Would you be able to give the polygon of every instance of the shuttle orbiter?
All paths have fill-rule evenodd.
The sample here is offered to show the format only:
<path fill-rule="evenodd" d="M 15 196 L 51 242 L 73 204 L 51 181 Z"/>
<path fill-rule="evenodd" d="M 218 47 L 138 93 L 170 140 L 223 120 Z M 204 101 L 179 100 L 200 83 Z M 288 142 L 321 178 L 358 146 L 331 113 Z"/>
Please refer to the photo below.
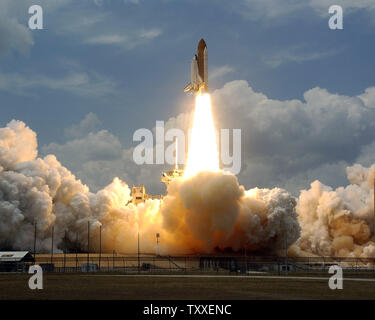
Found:
<path fill-rule="evenodd" d="M 191 63 L 191 82 L 184 88 L 184 92 L 194 92 L 199 94 L 208 92 L 208 88 L 207 59 L 207 47 L 205 41 L 201 39 L 198 45 L 198 52 L 194 56 Z"/>

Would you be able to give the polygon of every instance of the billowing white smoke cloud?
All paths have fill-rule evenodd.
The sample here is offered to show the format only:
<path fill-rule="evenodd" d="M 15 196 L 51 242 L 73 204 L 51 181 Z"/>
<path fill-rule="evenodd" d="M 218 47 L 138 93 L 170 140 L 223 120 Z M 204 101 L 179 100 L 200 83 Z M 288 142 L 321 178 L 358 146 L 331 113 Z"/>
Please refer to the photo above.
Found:
<path fill-rule="evenodd" d="M 296 254 L 303 254 L 307 253 L 328 256 L 353 257 L 375 257 L 375 243 L 372 237 L 375 220 L 374 213 L 374 187 L 375 165 L 373 165 L 369 168 L 365 168 L 358 164 L 347 168 L 347 176 L 350 183 L 347 187 L 340 187 L 334 190 L 318 181 L 313 182 L 310 189 L 301 191 L 297 207 L 297 211 L 299 215 L 299 219 L 302 229 L 301 237 L 295 245 Z"/>
<path fill-rule="evenodd" d="M 300 230 L 295 209 L 296 202 L 287 192 L 281 189 L 254 189 L 246 191 L 238 183 L 237 177 L 229 173 L 217 172 L 201 172 L 190 179 L 170 184 L 167 195 L 164 199 L 162 212 L 163 218 L 163 227 L 165 231 L 174 236 L 177 248 L 184 248 L 193 252 L 204 252 L 209 253 L 217 250 L 224 251 L 228 249 L 236 251 L 246 248 L 250 250 L 264 250 L 271 252 L 284 247 L 286 238 L 291 245 L 299 236 Z"/>
<path fill-rule="evenodd" d="M 251 250 L 275 251 L 283 246 L 286 238 L 291 245 L 299 236 L 300 230 L 297 220 L 295 199 L 282 189 L 253 189 L 246 192 L 234 175 L 221 172 L 215 173 L 203 172 L 188 180 L 171 183 L 166 197 L 162 200 L 149 200 L 137 206 L 132 204 L 126 205 L 130 199 L 130 188 L 116 177 L 110 185 L 94 194 L 88 188 L 69 171 L 60 164 L 52 154 L 42 159 L 37 157 L 37 143 L 35 133 L 22 122 L 13 120 L 5 128 L 0 128 L 0 244 L 1 248 L 24 249 L 33 249 L 34 222 L 37 226 L 37 251 L 48 251 L 51 244 L 51 229 L 54 225 L 55 249 L 61 246 L 65 231 L 70 242 L 74 243 L 77 236 L 82 249 L 86 248 L 87 226 L 90 221 L 91 247 L 95 250 L 98 246 L 98 229 L 102 225 L 104 250 L 132 253 L 137 251 L 137 232 L 141 234 L 141 251 L 155 253 L 155 234 L 160 232 L 161 238 L 160 254 L 190 253 L 209 253 L 222 250 L 238 251 L 246 247 Z"/>
<path fill-rule="evenodd" d="M 133 253 L 137 251 L 137 232 L 141 234 L 141 251 L 155 253 L 155 233 L 161 234 L 160 253 L 164 254 L 225 252 L 246 249 L 273 253 L 282 248 L 287 240 L 289 246 L 297 240 L 293 248 L 296 255 L 311 255 L 366 257 L 375 257 L 375 243 L 371 237 L 374 231 L 373 181 L 375 176 L 375 165 L 365 168 L 358 164 L 347 168 L 347 175 L 351 185 L 334 190 L 318 181 L 312 182 L 310 190 L 302 190 L 296 207 L 296 200 L 283 189 L 253 189 L 246 191 L 232 174 L 221 172 L 202 172 L 187 180 L 174 182 L 169 185 L 166 197 L 162 200 L 149 200 L 136 206 L 130 203 L 130 188 L 116 177 L 110 185 L 94 194 L 51 155 L 38 159 L 36 134 L 22 122 L 13 120 L 4 128 L 0 128 L 0 248 L 33 249 L 34 223 L 37 222 L 37 251 L 49 251 L 51 243 L 51 229 L 54 225 L 55 250 L 62 246 L 65 231 L 71 244 L 75 245 L 76 236 L 82 249 L 86 248 L 87 226 L 90 222 L 91 249 L 98 250 L 98 229 L 102 226 L 103 250 Z"/>
<path fill-rule="evenodd" d="M 88 188 L 75 178 L 73 174 L 61 165 L 52 154 L 42 159 L 37 157 L 37 148 L 36 134 L 22 122 L 12 120 L 5 128 L 0 128 L 0 243 L 2 247 L 21 249 L 29 249 L 33 248 L 34 226 L 36 222 L 38 238 L 37 248 L 42 251 L 50 248 L 51 238 L 51 226 L 55 225 L 55 239 L 58 246 L 66 230 L 70 239 L 75 239 L 76 232 L 83 236 L 87 230 L 87 223 L 89 220 L 94 229 L 100 219 L 109 213 L 113 206 L 108 206 L 113 197 L 121 197 L 128 201 L 130 192 L 129 188 L 118 180 L 114 180 L 113 184 L 96 194 L 90 193 Z"/>

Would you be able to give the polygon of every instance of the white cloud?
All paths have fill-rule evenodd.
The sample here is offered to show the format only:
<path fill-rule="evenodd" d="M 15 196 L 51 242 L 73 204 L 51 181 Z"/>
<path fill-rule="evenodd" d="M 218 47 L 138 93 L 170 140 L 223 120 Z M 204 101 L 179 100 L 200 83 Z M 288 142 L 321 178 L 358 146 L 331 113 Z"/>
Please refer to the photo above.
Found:
<path fill-rule="evenodd" d="M 133 160 L 133 148 L 124 149 L 118 138 L 106 130 L 96 131 L 100 121 L 95 114 L 89 112 L 80 123 L 74 124 L 65 130 L 66 135 L 75 137 L 63 144 L 51 143 L 41 147 L 42 155 L 52 154 L 56 155 L 60 162 L 75 174 L 80 179 L 86 184 L 89 185 L 91 190 L 97 191 L 109 184 L 116 176 L 130 184 L 145 184 L 148 191 L 153 190 L 160 193 L 165 188 L 160 180 L 161 171 L 166 167 L 161 165 L 146 165 L 138 166 Z M 180 117 L 179 122 L 185 117 Z"/>
<path fill-rule="evenodd" d="M 53 153 L 59 157 L 62 153 L 78 158 L 78 160 L 84 162 L 92 160 L 112 160 L 121 157 L 122 148 L 121 144 L 117 138 L 104 129 L 95 133 L 89 133 L 86 137 L 72 140 L 63 145 L 52 143 L 44 147 L 43 152 L 48 153 Z"/>
<path fill-rule="evenodd" d="M 34 43 L 30 30 L 25 25 L 20 23 L 16 17 L 10 15 L 9 4 L 6 0 L 5 2 L 0 3 L 0 53 L 3 52 L 15 51 L 19 52 L 23 54 L 27 54 L 30 48 Z"/>
<path fill-rule="evenodd" d="M 124 0 L 124 3 L 136 4 L 140 4 L 140 0 Z"/>
<path fill-rule="evenodd" d="M 0 53 L 3 52 L 16 51 L 27 55 L 30 49 L 34 45 L 34 41 L 31 30 L 30 31 L 27 24 L 29 15 L 28 12 L 29 7 L 36 4 L 41 5 L 44 11 L 51 15 L 61 8 L 71 4 L 72 0 L 40 0 L 36 2 L 33 0 L 0 0 Z"/>
<path fill-rule="evenodd" d="M 323 16 L 327 16 L 328 14 L 328 8 L 332 5 L 339 5 L 343 7 L 344 13 L 344 14 L 353 12 L 354 11 L 362 9 L 371 10 L 369 11 L 375 10 L 375 1 L 371 0 L 336 0 L 332 3 L 328 5 L 326 0 L 310 0 L 308 3 L 309 6 L 314 9 Z"/>
<path fill-rule="evenodd" d="M 363 146 L 362 145 L 361 151 L 358 157 L 355 162 L 365 166 L 370 166 L 375 163 L 375 141 L 370 144 Z"/>
<path fill-rule="evenodd" d="M 24 95 L 28 93 L 35 94 L 32 89 L 39 88 L 51 90 L 59 90 L 84 97 L 98 97 L 105 96 L 114 92 L 115 88 L 115 83 L 110 79 L 98 74 L 89 74 L 81 72 L 67 74 L 60 77 L 55 77 L 37 74 L 4 73 L 0 73 L 0 91 L 10 92 L 21 95 Z"/>
<path fill-rule="evenodd" d="M 85 43 L 90 44 L 100 44 L 104 45 L 113 44 L 122 44 L 128 41 L 129 41 L 127 37 L 128 36 L 112 35 L 99 35 L 101 36 L 97 36 L 87 39 L 85 42 Z"/>
<path fill-rule="evenodd" d="M 375 2 L 372 0 L 337 0 L 329 4 L 326 0 L 282 0 L 284 1 L 276 0 L 241 0 L 239 3 L 237 2 L 231 6 L 229 3 L 229 7 L 243 16 L 248 19 L 256 21 L 264 19 L 268 21 L 271 19 L 282 17 L 298 16 L 298 13 L 305 9 L 311 9 L 312 13 L 316 13 L 323 17 L 328 17 L 328 8 L 332 5 L 339 5 L 343 7 L 345 14 L 349 14 L 355 11 L 362 9 L 368 10 L 373 12 L 375 8 Z"/>
<path fill-rule="evenodd" d="M 235 71 L 234 68 L 231 67 L 227 65 L 222 65 L 224 66 L 216 67 L 212 68 L 209 73 L 209 82 L 212 81 L 222 78 L 227 75 L 227 74 L 232 73 Z"/>
<path fill-rule="evenodd" d="M 162 31 L 159 29 L 155 28 L 153 29 L 145 30 L 143 29 L 136 32 L 130 32 L 122 34 L 105 34 L 94 36 L 87 38 L 84 42 L 85 44 L 96 45 L 116 45 L 126 49 L 132 49 L 153 39 L 161 35 Z"/>
<path fill-rule="evenodd" d="M 70 127 L 66 128 L 64 131 L 66 137 L 69 138 L 79 138 L 83 137 L 92 132 L 96 131 L 96 130 L 101 123 L 101 122 L 98 118 L 94 113 L 90 112 L 85 117 L 79 124 L 74 124 Z"/>
<path fill-rule="evenodd" d="M 44 155 L 53 154 L 67 167 L 94 190 L 98 190 L 109 183 L 114 177 L 127 178 L 126 173 L 116 169 L 121 167 L 122 151 L 122 146 L 117 137 L 105 130 L 97 132 L 92 132 L 81 138 L 71 140 L 63 144 L 51 143 L 42 147 L 41 150 Z"/>
<path fill-rule="evenodd" d="M 69 37 L 69 41 L 73 41 L 79 44 L 90 45 L 114 46 L 128 50 L 144 44 L 158 37 L 163 33 L 159 27 L 147 26 L 143 23 L 141 28 L 139 22 L 129 18 L 125 19 L 116 15 L 111 9 L 110 3 L 104 6 L 105 0 L 93 2 L 98 6 L 103 7 L 99 12 L 96 6 L 88 6 L 80 7 L 64 12 L 64 16 L 56 16 L 53 22 L 55 25 L 54 31 L 61 37 Z M 131 1 L 132 4 L 138 4 L 135 2 Z"/>
<path fill-rule="evenodd" d="M 304 45 L 299 45 L 297 46 L 293 46 L 286 49 L 277 51 L 271 55 L 263 57 L 263 62 L 270 66 L 272 68 L 276 68 L 283 64 L 292 62 L 296 63 L 300 63 L 308 61 L 318 60 L 338 54 L 341 50 L 337 49 L 324 51 L 315 51 L 308 48 Z"/>
<path fill-rule="evenodd" d="M 45 19 L 45 25 L 49 32 L 52 32 L 60 36 L 69 36 L 71 40 L 76 41 L 80 44 L 103 45 L 116 45 L 126 49 L 130 49 L 148 42 L 162 34 L 162 29 L 155 27 L 138 28 L 137 22 L 117 18 L 115 14 L 109 10 L 110 6 L 99 12 L 97 7 L 104 4 L 105 0 L 93 0 L 88 2 L 82 7 L 77 7 L 72 0 L 39 0 L 38 5 L 42 6 L 45 16 L 48 12 L 48 19 Z M 33 33 L 27 28 L 28 8 L 36 2 L 32 0 L 0 0 L 0 52 L 17 51 L 26 55 L 34 44 Z M 123 3 L 139 4 L 139 0 L 128 0 Z M 71 10 L 63 10 L 63 14 L 59 14 L 59 10 L 63 8 L 67 8 L 71 5 Z M 123 30 L 120 34 L 113 30 Z"/>
<path fill-rule="evenodd" d="M 374 162 L 375 124 L 375 107 L 371 106 L 372 88 L 368 88 L 363 95 L 350 97 L 331 93 L 321 88 L 314 88 L 305 92 L 303 100 L 288 100 L 284 101 L 269 99 L 266 95 L 254 91 L 247 82 L 237 80 L 228 83 L 212 93 L 214 117 L 217 128 L 240 128 L 242 132 L 242 169 L 239 175 L 240 182 L 247 187 L 284 187 L 297 195 L 298 190 L 308 187 L 312 180 L 318 179 L 327 184 L 334 186 L 345 184 L 345 167 L 355 162 L 366 164 Z M 148 190 L 162 190 L 163 186 L 159 179 L 161 171 L 169 168 L 163 165 L 136 165 L 132 158 L 132 148 L 123 149 L 117 138 L 105 131 L 98 131 L 68 142 L 62 145 L 52 144 L 42 148 L 43 153 L 53 153 L 84 182 L 97 189 L 107 184 L 117 175 L 129 183 L 145 184 Z M 165 122 L 166 130 L 170 128 L 179 128 L 187 130 L 191 122 L 191 112 L 170 119 Z M 87 133 L 89 125 L 83 124 L 92 122 L 84 119 L 81 123 L 71 127 L 77 128 L 84 127 Z M 91 130 L 96 130 L 94 125 Z"/>
<path fill-rule="evenodd" d="M 362 99 L 366 106 L 367 106 L 371 108 L 375 108 L 375 87 L 369 87 L 371 88 L 367 88 L 363 94 L 358 97 L 361 99 Z"/>
<path fill-rule="evenodd" d="M 240 4 L 236 3 L 236 10 L 242 15 L 247 18 L 251 20 L 257 20 L 267 18 L 273 18 L 277 17 L 291 14 L 296 11 L 302 8 L 306 5 L 304 0 L 286 0 L 282 1 L 276 0 L 242 0 Z"/>
<path fill-rule="evenodd" d="M 58 27 L 53 31 L 60 35 L 69 34 L 75 35 L 74 34 L 85 32 L 91 28 L 95 28 L 98 24 L 104 24 L 110 19 L 110 15 L 105 12 L 91 12 L 87 15 L 82 14 L 82 12 L 78 13 L 74 10 L 66 13 L 65 12 L 64 19 L 60 20 L 57 20 Z M 78 20 L 78 15 L 80 16 Z"/>
<path fill-rule="evenodd" d="M 359 154 L 361 146 L 367 145 L 375 140 L 375 110 L 367 106 L 360 97 L 350 97 L 329 93 L 326 89 L 314 88 L 304 93 L 304 101 L 296 100 L 289 100 L 283 101 L 270 99 L 263 94 L 255 92 L 246 81 L 233 81 L 228 83 L 222 88 L 213 92 L 214 114 L 218 127 L 229 128 L 242 128 L 242 171 L 239 176 L 242 183 L 253 186 L 294 185 L 294 189 L 319 177 L 319 172 L 327 172 L 321 179 L 334 186 L 332 181 L 336 179 L 340 184 L 342 177 L 336 177 L 335 167 L 343 168 L 348 163 L 353 163 Z"/>

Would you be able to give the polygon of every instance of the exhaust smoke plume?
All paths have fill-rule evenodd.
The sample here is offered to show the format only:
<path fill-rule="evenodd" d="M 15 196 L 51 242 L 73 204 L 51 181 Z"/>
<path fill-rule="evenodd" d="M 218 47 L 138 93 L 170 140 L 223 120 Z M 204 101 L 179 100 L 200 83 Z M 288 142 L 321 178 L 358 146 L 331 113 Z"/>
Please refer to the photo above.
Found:
<path fill-rule="evenodd" d="M 33 250 L 34 228 L 35 221 L 37 228 L 37 248 L 39 252 L 49 252 L 51 244 L 51 228 L 54 224 L 55 249 L 61 248 L 65 232 L 70 243 L 75 243 L 77 234 L 80 245 L 83 250 L 87 247 L 87 223 L 90 222 L 91 246 L 92 250 L 97 250 L 99 243 L 98 238 L 99 226 L 102 225 L 103 250 L 130 253 L 137 252 L 137 233 L 140 232 L 142 252 L 155 253 L 155 233 L 160 233 L 160 254 L 212 253 L 226 250 L 237 251 L 245 249 L 273 252 L 283 247 L 286 238 L 291 245 L 299 237 L 300 231 L 295 208 L 296 204 L 295 199 L 283 189 L 254 189 L 246 191 L 238 182 L 237 177 L 229 173 L 220 172 L 201 172 L 185 180 L 172 182 L 163 200 L 149 200 L 136 206 L 132 204 L 126 205 L 131 198 L 129 187 L 116 177 L 110 185 L 94 194 L 68 170 L 61 165 L 53 155 L 49 155 L 42 159 L 37 157 L 37 145 L 36 134 L 22 122 L 13 120 L 4 128 L 0 128 L 0 245 L 2 249 Z"/>
<path fill-rule="evenodd" d="M 69 244 L 75 244 L 77 234 L 80 247 L 85 250 L 87 246 L 87 223 L 90 222 L 91 250 L 98 250 L 99 226 L 102 226 L 103 251 L 112 252 L 135 253 L 137 249 L 137 233 L 140 232 L 142 252 L 155 253 L 155 233 L 160 233 L 160 254 L 173 254 L 237 252 L 246 248 L 250 251 L 256 250 L 270 254 L 284 248 L 286 239 L 296 255 L 309 255 L 375 257 L 375 244 L 372 237 L 374 231 L 373 182 L 375 174 L 375 164 L 368 169 L 358 165 L 346 168 L 350 185 L 333 190 L 318 181 L 312 182 L 310 190 L 301 190 L 298 202 L 286 191 L 279 188 L 246 190 L 238 184 L 237 176 L 223 171 L 214 172 L 204 171 L 183 180 L 171 182 L 163 200 L 149 200 L 136 206 L 128 203 L 131 199 L 129 186 L 116 177 L 110 185 L 94 194 L 52 155 L 41 158 L 37 158 L 37 143 L 36 134 L 22 122 L 13 120 L 4 128 L 0 128 L 0 245 L 1 249 L 32 250 L 34 238 L 34 222 L 37 227 L 37 248 L 39 252 L 49 252 L 51 244 L 51 229 L 54 225 L 54 240 L 56 253 L 61 248 L 66 231 Z"/>
<path fill-rule="evenodd" d="M 299 220 L 302 230 L 301 237 L 294 247 L 295 253 L 299 255 L 308 253 L 317 255 L 345 257 L 375 257 L 375 243 L 373 238 L 375 221 L 374 212 L 374 188 L 375 164 L 369 168 L 365 168 L 358 164 L 347 168 L 347 176 L 350 183 L 347 187 L 340 187 L 334 190 L 318 181 L 314 181 L 309 190 L 302 190 L 300 194 L 297 209 L 299 216 Z"/>

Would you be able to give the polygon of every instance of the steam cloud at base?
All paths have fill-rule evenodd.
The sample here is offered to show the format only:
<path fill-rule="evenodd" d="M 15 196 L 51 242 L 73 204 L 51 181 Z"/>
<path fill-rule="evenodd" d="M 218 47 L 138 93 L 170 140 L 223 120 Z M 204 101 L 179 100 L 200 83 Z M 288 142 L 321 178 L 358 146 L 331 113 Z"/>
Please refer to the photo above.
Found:
<path fill-rule="evenodd" d="M 299 216 L 299 221 L 302 229 L 301 236 L 294 247 L 295 254 L 300 255 L 307 253 L 324 256 L 353 257 L 360 257 L 364 258 L 375 257 L 375 243 L 373 238 L 375 221 L 374 212 L 374 187 L 375 165 L 373 165 L 369 168 L 365 168 L 358 164 L 346 168 L 347 176 L 351 184 L 345 187 L 340 187 L 334 190 L 318 181 L 314 181 L 309 190 L 302 190 L 300 194 L 297 209 Z"/>
<path fill-rule="evenodd" d="M 39 252 L 49 252 L 51 243 L 51 228 L 54 224 L 54 233 L 55 249 L 61 248 L 65 232 L 70 243 L 75 243 L 77 235 L 81 248 L 87 248 L 87 223 L 90 222 L 90 233 L 93 239 L 90 248 L 97 251 L 99 226 L 102 225 L 103 250 L 133 253 L 137 251 L 137 232 L 141 235 L 141 252 L 155 253 L 155 235 L 159 232 L 161 237 L 160 254 L 212 253 L 223 250 L 239 251 L 245 249 L 273 252 L 282 247 L 286 238 L 289 245 L 296 241 L 301 233 L 297 219 L 295 199 L 283 189 L 254 189 L 246 191 L 239 183 L 236 176 L 223 172 L 202 172 L 186 180 L 173 182 L 169 185 L 166 197 L 162 200 L 149 200 L 136 206 L 132 204 L 124 205 L 130 201 L 130 188 L 116 177 L 110 185 L 95 193 L 91 193 L 88 188 L 69 171 L 60 164 L 52 154 L 42 159 L 37 157 L 37 145 L 36 134 L 22 122 L 13 120 L 4 128 L 0 128 L 0 244 L 2 248 L 21 250 L 32 250 L 34 235 L 34 223 L 37 223 L 37 248 Z"/>
<path fill-rule="evenodd" d="M 232 174 L 221 172 L 201 172 L 187 180 L 174 182 L 169 186 L 167 195 L 164 199 L 162 212 L 163 220 L 163 230 L 174 237 L 173 241 L 180 241 L 178 247 L 186 252 L 205 253 L 211 253 L 217 250 L 223 251 L 227 249 L 238 251 L 246 248 L 250 250 L 265 250 L 269 252 L 274 252 L 284 246 L 286 238 L 291 245 L 299 236 L 300 230 L 298 224 L 294 198 L 282 189 L 254 189 L 246 191 L 238 183 L 237 177 Z"/>
<path fill-rule="evenodd" d="M 372 237 L 374 224 L 373 203 L 373 182 L 375 174 L 375 165 L 365 168 L 357 164 L 346 169 L 350 185 L 334 190 L 318 181 L 313 182 L 310 189 L 301 191 L 298 201 L 283 189 L 246 189 L 238 184 L 237 176 L 224 172 L 201 172 L 187 180 L 171 182 L 163 200 L 149 200 L 136 206 L 131 203 L 126 205 L 131 198 L 129 186 L 116 177 L 110 185 L 94 194 L 68 170 L 61 165 L 52 154 L 42 159 L 37 157 L 37 143 L 36 134 L 22 122 L 13 120 L 4 128 L 0 128 L 0 245 L 1 249 L 32 250 L 34 238 L 34 223 L 37 222 L 37 251 L 49 252 L 51 244 L 51 228 L 54 224 L 55 251 L 61 249 L 66 231 L 69 244 L 74 247 L 77 235 L 80 247 L 85 250 L 87 246 L 87 224 L 89 220 L 92 240 L 90 246 L 93 251 L 98 250 L 99 226 L 102 225 L 103 251 L 113 251 L 135 253 L 137 249 L 137 235 L 140 231 L 142 252 L 155 253 L 155 234 L 160 232 L 161 240 L 159 254 L 176 254 L 234 252 L 245 249 L 272 254 L 283 248 L 285 239 L 292 245 L 290 252 L 299 255 L 349 256 L 356 257 L 375 257 L 375 244 Z"/>

